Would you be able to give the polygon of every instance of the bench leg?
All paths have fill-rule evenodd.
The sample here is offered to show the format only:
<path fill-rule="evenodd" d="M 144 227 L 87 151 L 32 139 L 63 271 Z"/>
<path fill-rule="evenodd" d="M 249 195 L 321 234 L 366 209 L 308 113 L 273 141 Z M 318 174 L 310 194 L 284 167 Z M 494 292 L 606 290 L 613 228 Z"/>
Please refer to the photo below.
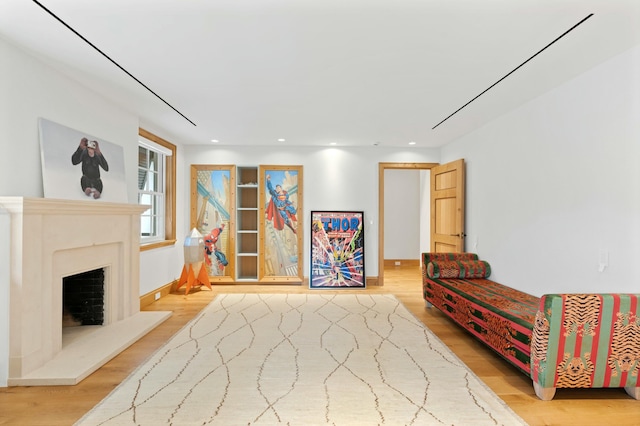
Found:
<path fill-rule="evenodd" d="M 637 387 L 629 386 L 624 388 L 628 395 L 637 400 L 640 400 L 640 387 Z"/>
<path fill-rule="evenodd" d="M 533 386 L 536 394 L 538 398 L 544 401 L 548 401 L 552 400 L 554 396 L 556 391 L 555 387 L 548 388 L 544 388 L 540 386 L 541 385 L 533 381 Z"/>

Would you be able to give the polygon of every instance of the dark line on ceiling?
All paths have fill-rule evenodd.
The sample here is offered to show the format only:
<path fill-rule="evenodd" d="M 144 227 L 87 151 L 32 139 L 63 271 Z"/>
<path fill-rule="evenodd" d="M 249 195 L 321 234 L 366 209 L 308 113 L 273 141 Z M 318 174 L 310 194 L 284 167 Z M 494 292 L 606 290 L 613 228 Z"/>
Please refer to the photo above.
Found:
<path fill-rule="evenodd" d="M 62 24 L 99 53 L 108 60 L 129 76 L 146 89 L 165 104 L 168 106 L 194 126 L 196 126 L 196 124 L 179 111 L 160 96 L 141 81 L 120 65 L 96 46 L 79 33 L 73 28 L 38 1 L 36 0 L 31 0 Z"/>
<path fill-rule="evenodd" d="M 565 36 L 570 32 L 576 28 L 594 15 L 595 14 L 591 13 L 554 40 L 515 68 L 490 86 L 455 111 L 443 120 L 431 128 L 433 130 L 463 109 L 485 93 L 491 89 L 516 71 L 534 58 L 555 43 Z"/>

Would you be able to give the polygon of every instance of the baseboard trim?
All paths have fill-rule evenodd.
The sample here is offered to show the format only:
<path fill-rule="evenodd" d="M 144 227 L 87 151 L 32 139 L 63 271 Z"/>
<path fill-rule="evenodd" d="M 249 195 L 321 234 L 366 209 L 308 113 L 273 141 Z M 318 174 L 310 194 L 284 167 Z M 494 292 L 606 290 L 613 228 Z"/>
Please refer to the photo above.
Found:
<path fill-rule="evenodd" d="M 177 284 L 177 280 L 174 281 L 163 286 L 155 290 L 144 295 L 140 296 L 140 309 L 150 305 L 160 298 L 165 296 L 171 293 L 173 288 Z M 159 296 L 157 299 L 156 296 L 159 292 Z"/>
<path fill-rule="evenodd" d="M 141 296 L 140 297 L 140 309 L 150 305 L 159 299 L 173 292 L 177 292 L 178 280 L 175 280 L 155 290 Z M 213 288 L 214 287 L 221 284 L 228 285 L 264 285 L 257 281 L 253 282 L 248 282 L 244 281 L 240 282 L 231 282 L 219 283 L 212 283 Z M 366 286 L 379 286 L 379 276 L 368 276 L 366 279 Z M 303 285 L 307 287 L 309 286 L 309 282 L 308 277 L 304 276 L 302 282 L 294 285 Z M 159 296 L 157 299 L 156 296 L 159 292 Z M 290 284 L 282 284 L 285 285 L 292 285 Z M 406 263 L 402 264 L 406 266 Z M 191 290 L 196 290 L 195 288 Z"/>
<path fill-rule="evenodd" d="M 385 259 L 384 262 L 384 267 L 386 268 L 390 268 L 400 266 L 405 266 L 403 267 L 410 266 L 420 266 L 420 259 Z M 399 264 L 395 263 L 399 262 Z"/>

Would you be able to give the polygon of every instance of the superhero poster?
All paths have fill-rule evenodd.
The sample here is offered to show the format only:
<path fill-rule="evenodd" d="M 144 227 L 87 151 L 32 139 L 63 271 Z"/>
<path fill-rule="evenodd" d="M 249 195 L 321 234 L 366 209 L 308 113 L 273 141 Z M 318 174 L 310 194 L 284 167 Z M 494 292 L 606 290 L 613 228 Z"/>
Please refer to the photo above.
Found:
<path fill-rule="evenodd" d="M 202 235 L 205 243 L 203 260 L 209 276 L 213 281 L 233 278 L 233 253 L 231 249 L 231 220 L 234 210 L 234 200 L 232 188 L 235 184 L 235 166 L 222 166 L 192 165 L 191 173 L 192 197 L 192 203 L 191 220 L 192 224 Z"/>
<path fill-rule="evenodd" d="M 310 288 L 365 287 L 364 256 L 364 231 L 363 212 L 311 211 L 311 261 Z"/>
<path fill-rule="evenodd" d="M 302 208 L 302 166 L 266 166 L 262 165 L 260 169 L 261 182 L 262 246 L 260 253 L 260 282 L 274 282 L 296 283 L 302 281 L 301 257 L 302 241 L 302 219 L 300 215 Z"/>

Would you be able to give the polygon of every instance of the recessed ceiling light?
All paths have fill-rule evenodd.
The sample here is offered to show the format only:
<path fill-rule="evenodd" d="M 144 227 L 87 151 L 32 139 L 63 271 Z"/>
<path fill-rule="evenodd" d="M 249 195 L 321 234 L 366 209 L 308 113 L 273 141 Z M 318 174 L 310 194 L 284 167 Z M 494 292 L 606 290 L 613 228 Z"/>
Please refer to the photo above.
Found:
<path fill-rule="evenodd" d="M 335 142 L 331 142 L 330 145 L 333 146 L 337 145 L 337 143 Z"/>
<path fill-rule="evenodd" d="M 284 138 L 280 138 L 279 137 L 278 142 L 285 142 L 285 139 Z"/>
<path fill-rule="evenodd" d="M 213 143 L 217 143 L 220 141 L 216 139 L 212 139 L 211 142 Z"/>
<path fill-rule="evenodd" d="M 409 145 L 414 145 L 417 143 L 415 141 L 411 141 L 410 140 Z"/>

